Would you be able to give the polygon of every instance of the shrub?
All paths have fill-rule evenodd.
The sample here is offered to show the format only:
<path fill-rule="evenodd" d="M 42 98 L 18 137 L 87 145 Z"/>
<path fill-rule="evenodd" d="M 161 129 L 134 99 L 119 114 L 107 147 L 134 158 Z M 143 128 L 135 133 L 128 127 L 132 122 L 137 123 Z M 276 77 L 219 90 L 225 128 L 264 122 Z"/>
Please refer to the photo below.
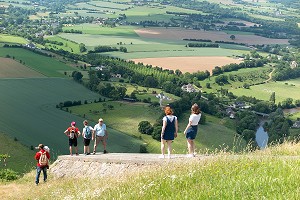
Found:
<path fill-rule="evenodd" d="M 19 177 L 18 173 L 10 169 L 4 169 L 0 170 L 0 180 L 10 181 L 18 179 Z"/>
<path fill-rule="evenodd" d="M 153 126 L 149 123 L 151 122 L 145 121 L 141 121 L 138 126 L 138 131 L 143 134 L 151 135 L 153 131 Z"/>
<path fill-rule="evenodd" d="M 147 149 L 145 144 L 141 144 L 143 145 L 140 145 L 140 153 L 148 153 Z"/>

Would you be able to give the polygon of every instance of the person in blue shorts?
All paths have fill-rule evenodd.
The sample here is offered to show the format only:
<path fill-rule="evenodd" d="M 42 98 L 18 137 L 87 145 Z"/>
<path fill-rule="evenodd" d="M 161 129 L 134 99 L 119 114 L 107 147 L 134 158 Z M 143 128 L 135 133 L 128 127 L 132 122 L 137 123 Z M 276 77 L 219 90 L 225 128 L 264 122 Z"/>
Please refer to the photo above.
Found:
<path fill-rule="evenodd" d="M 160 158 L 164 158 L 165 156 L 165 143 L 167 143 L 168 147 L 168 158 L 171 158 L 172 147 L 171 146 L 172 141 L 177 137 L 178 129 L 178 122 L 177 117 L 173 115 L 173 112 L 170 106 L 166 106 L 164 110 L 164 111 L 166 115 L 163 119 L 163 124 L 161 134 L 161 154 Z"/>
<path fill-rule="evenodd" d="M 189 121 L 184 132 L 185 135 L 187 140 L 188 147 L 189 153 L 187 156 L 190 157 L 194 157 L 195 155 L 195 145 L 194 140 L 196 137 L 198 128 L 198 124 L 200 120 L 201 116 L 201 112 L 198 105 L 197 104 L 193 104 L 191 108 L 191 114 L 189 118 Z"/>

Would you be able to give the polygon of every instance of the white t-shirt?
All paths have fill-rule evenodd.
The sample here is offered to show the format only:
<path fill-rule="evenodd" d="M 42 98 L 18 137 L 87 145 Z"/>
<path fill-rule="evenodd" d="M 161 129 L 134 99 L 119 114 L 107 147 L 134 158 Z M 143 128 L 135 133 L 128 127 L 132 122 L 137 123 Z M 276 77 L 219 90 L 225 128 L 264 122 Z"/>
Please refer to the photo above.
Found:
<path fill-rule="evenodd" d="M 193 126 L 198 125 L 199 122 L 201 117 L 201 112 L 200 114 L 196 115 L 198 114 L 191 114 L 189 118 L 189 123 L 191 121 L 192 122 L 191 125 Z"/>
<path fill-rule="evenodd" d="M 94 126 L 94 130 L 97 136 L 105 136 L 106 126 L 103 122 L 102 126 L 99 125 L 99 123 Z"/>
<path fill-rule="evenodd" d="M 177 117 L 172 115 L 168 115 L 163 117 L 163 121 L 166 121 L 167 123 L 167 118 L 172 122 L 174 119 L 177 120 Z"/>

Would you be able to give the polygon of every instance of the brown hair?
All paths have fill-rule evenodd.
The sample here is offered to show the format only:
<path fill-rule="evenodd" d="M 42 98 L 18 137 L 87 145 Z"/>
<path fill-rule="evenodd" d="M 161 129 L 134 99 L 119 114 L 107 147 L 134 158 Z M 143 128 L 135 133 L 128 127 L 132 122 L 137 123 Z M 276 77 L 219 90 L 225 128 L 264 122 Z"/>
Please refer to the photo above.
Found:
<path fill-rule="evenodd" d="M 85 119 L 83 122 L 84 125 L 87 125 L 88 123 L 87 119 L 86 121 Z"/>
<path fill-rule="evenodd" d="M 164 110 L 165 114 L 168 115 L 172 115 L 173 113 L 173 111 L 170 106 L 166 106 Z"/>
<path fill-rule="evenodd" d="M 199 107 L 198 104 L 194 103 L 196 104 L 193 104 L 191 108 L 191 112 L 194 114 L 200 114 L 201 112 Z"/>

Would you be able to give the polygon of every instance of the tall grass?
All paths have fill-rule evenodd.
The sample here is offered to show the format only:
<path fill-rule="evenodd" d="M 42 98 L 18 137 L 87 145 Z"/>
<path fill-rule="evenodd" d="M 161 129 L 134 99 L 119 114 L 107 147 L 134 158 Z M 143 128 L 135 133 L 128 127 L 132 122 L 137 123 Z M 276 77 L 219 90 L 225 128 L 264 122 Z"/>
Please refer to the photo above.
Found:
<path fill-rule="evenodd" d="M 193 159 L 179 160 L 172 160 L 155 165 L 145 166 L 140 166 L 139 170 L 117 175 L 118 176 L 110 175 L 94 179 L 84 178 L 77 179 L 71 178 L 63 178 L 57 179 L 50 175 L 48 183 L 40 184 L 37 190 L 34 184 L 34 171 L 17 181 L 7 185 L 0 184 L 0 194 L 3 199 L 16 198 L 21 196 L 25 199 L 300 199 L 300 193 L 299 185 L 300 177 L 300 160 L 292 156 L 279 156 L 282 155 L 299 155 L 299 144 L 293 143 L 285 143 L 283 145 L 272 147 L 263 151 L 255 151 L 248 154 L 237 155 L 224 151 L 212 156 L 199 156 Z M 7 193 L 8 189 L 17 188 L 13 191 Z"/>

